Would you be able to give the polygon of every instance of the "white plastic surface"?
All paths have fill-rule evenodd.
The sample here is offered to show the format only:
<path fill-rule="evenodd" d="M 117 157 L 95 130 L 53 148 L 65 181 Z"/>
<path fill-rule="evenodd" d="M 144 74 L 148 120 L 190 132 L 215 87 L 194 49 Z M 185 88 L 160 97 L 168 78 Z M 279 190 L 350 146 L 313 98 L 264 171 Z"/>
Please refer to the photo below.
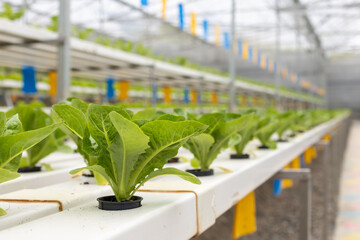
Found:
<path fill-rule="evenodd" d="M 1 184 L 0 189 L 0 194 L 2 194 L 28 188 L 38 188 L 53 184 L 59 183 L 71 179 L 71 175 L 69 173 L 71 170 L 85 166 L 83 159 L 80 154 L 68 154 L 54 153 L 42 160 L 39 164 L 44 163 L 49 163 L 54 170 L 52 171 L 45 171 L 45 169 L 40 172 L 26 173 L 22 173 L 20 177 L 10 181 Z"/>

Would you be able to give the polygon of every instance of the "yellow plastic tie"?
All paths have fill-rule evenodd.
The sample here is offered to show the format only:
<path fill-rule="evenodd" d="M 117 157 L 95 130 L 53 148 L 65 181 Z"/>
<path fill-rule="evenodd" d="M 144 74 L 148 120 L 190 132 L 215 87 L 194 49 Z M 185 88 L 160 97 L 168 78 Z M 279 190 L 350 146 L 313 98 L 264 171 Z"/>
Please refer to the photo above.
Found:
<path fill-rule="evenodd" d="M 312 154 L 313 156 L 312 150 L 313 149 L 309 148 L 305 150 L 304 155 L 304 160 L 306 164 L 310 164 L 312 161 Z"/>
<path fill-rule="evenodd" d="M 281 181 L 281 185 L 282 189 L 284 189 L 289 188 L 293 186 L 293 181 L 289 179 L 284 179 Z M 284 169 L 289 169 L 291 168 L 290 164 L 289 164 L 285 166 Z"/>
<path fill-rule="evenodd" d="M 290 167 L 293 169 L 297 169 L 301 168 L 300 159 L 299 155 L 298 157 L 297 157 L 290 163 Z"/>
<path fill-rule="evenodd" d="M 57 92 L 57 73 L 55 71 L 51 71 L 51 73 L 50 71 L 48 75 L 49 77 L 49 84 L 50 86 L 49 91 L 49 95 L 53 97 L 56 96 Z"/>
<path fill-rule="evenodd" d="M 167 86 L 163 88 L 164 94 L 164 102 L 167 103 L 171 103 L 171 88 Z"/>
<path fill-rule="evenodd" d="M 257 230 L 256 223 L 256 207 L 255 196 L 254 192 L 251 192 L 237 203 L 235 209 L 234 221 L 233 226 L 233 239 L 236 239 L 242 236 L 253 233 Z"/>
<path fill-rule="evenodd" d="M 317 152 L 315 147 L 311 147 L 312 153 L 312 157 L 313 159 L 317 158 Z"/>
<path fill-rule="evenodd" d="M 119 94 L 119 98 L 122 102 L 123 101 L 127 100 L 128 96 L 129 86 L 130 88 L 130 83 L 127 81 L 120 81 L 118 84 L 120 92 Z"/>
<path fill-rule="evenodd" d="M 329 141 L 331 140 L 331 135 L 329 134 L 327 134 L 323 136 L 322 140 Z"/>

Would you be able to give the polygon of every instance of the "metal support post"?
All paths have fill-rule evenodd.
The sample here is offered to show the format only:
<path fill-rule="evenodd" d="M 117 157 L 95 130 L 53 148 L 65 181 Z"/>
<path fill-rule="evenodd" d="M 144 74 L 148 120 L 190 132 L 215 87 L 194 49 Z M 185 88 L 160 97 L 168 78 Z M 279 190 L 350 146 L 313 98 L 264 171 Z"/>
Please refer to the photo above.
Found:
<path fill-rule="evenodd" d="M 277 63 L 277 66 L 279 66 L 280 58 L 281 38 L 280 40 L 281 34 L 281 22 L 279 6 L 279 0 L 275 0 L 276 10 L 276 33 L 275 37 L 276 41 L 275 52 L 275 59 Z M 281 79 L 281 75 L 280 75 L 276 73 L 274 75 L 275 79 L 276 91 L 276 107 L 279 111 L 281 108 L 281 102 L 280 91 Z"/>
<path fill-rule="evenodd" d="M 203 79 L 204 81 L 203 77 L 201 77 L 199 78 L 198 87 L 198 94 L 197 99 L 199 107 L 199 113 L 202 114 L 204 113 L 202 100 L 203 84 Z"/>
<path fill-rule="evenodd" d="M 57 88 L 57 98 L 56 98 L 58 102 L 63 100 L 70 96 L 70 65 L 71 67 L 70 48 L 70 0 L 59 0 L 59 21 L 58 32 L 59 36 L 58 49 L 58 56 L 57 69 L 58 73 Z"/>
<path fill-rule="evenodd" d="M 236 71 L 235 66 L 234 46 L 235 44 L 235 11 L 236 7 L 235 0 L 232 0 L 231 17 L 231 34 L 229 54 L 229 71 L 230 75 L 229 94 L 229 105 L 228 109 L 230 113 L 235 111 L 235 88 L 234 84 Z"/>
<path fill-rule="evenodd" d="M 282 170 L 275 175 L 275 179 L 285 179 L 300 180 L 300 187 L 299 191 L 300 203 L 302 204 L 300 208 L 299 225 L 300 225 L 299 232 L 299 240 L 311 240 L 311 195 L 312 190 L 311 179 L 311 173 L 310 169 L 302 168 L 304 169 L 289 170 L 291 169 Z"/>
<path fill-rule="evenodd" d="M 154 75 L 155 70 L 154 66 L 150 66 L 149 76 L 151 91 L 151 103 L 152 107 L 155 107 L 157 103 L 157 88 L 156 79 Z"/>
<path fill-rule="evenodd" d="M 322 238 L 323 240 L 327 240 L 328 238 L 328 212 L 329 196 L 328 185 L 329 165 L 328 161 L 329 157 L 329 141 L 323 140 L 316 144 L 317 147 L 322 147 L 323 149 L 322 161 L 323 167 L 323 191 L 324 189 L 323 198 L 323 204 L 324 208 L 323 213 L 323 221 Z"/>
<path fill-rule="evenodd" d="M 102 84 L 103 86 L 102 82 L 99 81 L 98 83 L 98 87 L 99 95 L 100 104 L 103 104 L 105 100 L 105 97 L 102 92 L 103 87 Z"/>

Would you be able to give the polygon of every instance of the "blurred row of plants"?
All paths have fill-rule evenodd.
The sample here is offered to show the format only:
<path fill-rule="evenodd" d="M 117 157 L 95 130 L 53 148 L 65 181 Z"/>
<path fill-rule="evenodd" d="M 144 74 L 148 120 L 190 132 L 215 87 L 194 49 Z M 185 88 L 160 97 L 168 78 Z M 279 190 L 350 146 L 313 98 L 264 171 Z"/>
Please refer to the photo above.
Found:
<path fill-rule="evenodd" d="M 162 55 L 155 55 L 152 49 L 143 45 L 142 43 L 136 43 L 119 39 L 115 39 L 109 36 L 100 35 L 90 28 L 82 28 L 73 25 L 71 33 L 72 36 L 84 40 L 88 40 L 107 47 L 137 54 L 160 61 L 164 61 L 173 64 L 217 75 L 224 77 L 229 77 L 228 73 L 213 68 L 202 66 L 188 60 L 188 58 L 184 57 L 167 58 Z M 16 20 L 21 18 L 25 14 L 25 9 L 14 10 L 10 4 L 4 3 L 2 12 L 0 12 L 0 17 L 9 19 L 10 20 Z M 279 89 L 283 93 L 313 101 L 321 101 L 321 98 L 307 94 L 308 93 L 300 92 L 288 88 L 282 87 Z M 255 80 L 237 76 L 236 80 L 245 82 L 271 89 L 275 89 L 275 84 L 259 82 Z M 76 86 L 93 87 L 97 87 L 98 85 L 90 80 L 80 80 L 74 79 L 72 84 Z M 51 31 L 56 32 L 58 31 L 58 16 L 52 16 L 50 19 L 50 23 L 46 28 Z M 20 78 L 15 76 L 15 80 Z"/>

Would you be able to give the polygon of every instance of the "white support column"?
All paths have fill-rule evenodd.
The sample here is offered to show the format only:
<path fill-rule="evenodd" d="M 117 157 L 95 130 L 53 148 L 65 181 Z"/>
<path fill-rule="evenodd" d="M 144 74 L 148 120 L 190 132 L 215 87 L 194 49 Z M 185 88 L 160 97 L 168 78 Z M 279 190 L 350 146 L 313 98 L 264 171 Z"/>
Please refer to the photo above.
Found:
<path fill-rule="evenodd" d="M 279 66 L 280 59 L 281 39 L 281 20 L 279 6 L 279 1 L 281 0 L 275 0 L 276 22 L 276 33 L 275 37 L 276 41 L 275 52 L 275 58 L 277 66 L 277 69 Z M 281 100 L 280 93 L 281 77 L 281 73 L 280 71 L 280 75 L 276 73 L 274 74 L 275 78 L 276 92 L 276 107 L 279 111 L 281 108 Z"/>
<path fill-rule="evenodd" d="M 71 29 L 70 20 L 70 0 L 59 0 L 59 21 L 58 32 L 59 36 L 58 51 L 58 57 L 57 70 L 58 74 L 57 87 L 57 102 L 61 101 L 69 97 L 70 91 L 70 68 L 71 64 L 70 51 L 70 27 Z"/>
<path fill-rule="evenodd" d="M 234 47 L 235 41 L 235 21 L 236 7 L 235 0 L 232 0 L 231 17 L 231 30 L 230 39 L 229 60 L 229 71 L 230 75 L 229 94 L 229 105 L 228 110 L 232 113 L 235 109 L 235 89 L 234 84 L 236 72 L 235 65 Z"/>

